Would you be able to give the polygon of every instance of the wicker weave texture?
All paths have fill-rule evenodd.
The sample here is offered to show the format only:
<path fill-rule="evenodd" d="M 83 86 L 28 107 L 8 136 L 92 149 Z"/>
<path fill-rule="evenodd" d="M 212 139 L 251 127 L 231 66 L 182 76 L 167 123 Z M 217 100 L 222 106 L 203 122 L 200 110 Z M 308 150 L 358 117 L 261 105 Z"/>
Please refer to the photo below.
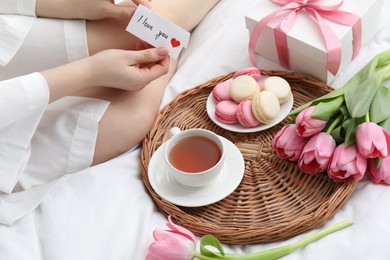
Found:
<path fill-rule="evenodd" d="M 163 214 L 172 216 L 174 222 L 187 228 L 197 235 L 211 234 L 218 238 L 221 242 L 229 244 L 242 244 L 265 243 L 283 240 L 321 226 L 339 210 L 352 194 L 358 183 L 352 180 L 341 184 L 334 183 L 324 174 L 312 175 L 301 173 L 296 163 L 280 159 L 272 149 L 271 142 L 274 136 L 290 119 L 287 118 L 279 124 L 265 131 L 254 133 L 236 133 L 225 130 L 214 124 L 208 117 L 206 109 L 206 101 L 213 87 L 217 84 L 231 78 L 233 72 L 211 80 L 205 83 L 180 94 L 159 113 L 149 133 L 143 141 L 140 166 L 144 183 L 156 205 Z M 239 149 L 243 155 L 245 162 L 245 171 L 243 180 L 235 191 L 224 199 L 211 205 L 200 207 L 179 207 L 160 197 L 152 188 L 148 179 L 148 164 L 153 154 L 167 138 L 167 133 L 170 128 L 176 126 L 183 130 L 196 127 L 208 129 L 232 141 Z M 294 98 L 294 108 L 306 103 L 331 91 L 330 87 L 312 78 L 300 74 L 278 71 L 265 71 L 268 75 L 283 77 L 290 83 Z"/>

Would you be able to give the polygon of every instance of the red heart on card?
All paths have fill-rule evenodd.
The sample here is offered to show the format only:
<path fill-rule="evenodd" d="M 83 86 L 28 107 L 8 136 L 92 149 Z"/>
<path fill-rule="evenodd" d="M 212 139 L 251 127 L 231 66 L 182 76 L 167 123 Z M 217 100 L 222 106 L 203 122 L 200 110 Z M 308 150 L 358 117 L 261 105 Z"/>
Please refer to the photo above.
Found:
<path fill-rule="evenodd" d="M 173 48 L 180 46 L 180 44 L 181 44 L 179 40 L 176 40 L 176 38 L 172 38 L 171 40 L 171 44 Z"/>

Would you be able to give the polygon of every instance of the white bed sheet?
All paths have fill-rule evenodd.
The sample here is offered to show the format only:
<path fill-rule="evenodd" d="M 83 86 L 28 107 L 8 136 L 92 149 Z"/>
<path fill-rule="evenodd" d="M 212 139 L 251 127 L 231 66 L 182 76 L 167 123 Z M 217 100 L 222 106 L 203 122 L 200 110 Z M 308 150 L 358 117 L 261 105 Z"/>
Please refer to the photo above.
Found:
<path fill-rule="evenodd" d="M 155 206 L 143 184 L 139 167 L 140 147 L 102 164 L 65 177 L 61 180 L 58 186 L 38 208 L 10 227 L 0 225 L 0 260 L 61 260 L 92 260 L 123 259 L 140 260 L 145 258 L 149 244 L 153 241 L 152 233 L 155 228 L 165 228 L 166 219 Z M 169 84 L 161 106 L 165 105 L 181 92 L 213 78 L 251 65 L 247 52 L 248 34 L 245 25 L 244 15 L 260 2 L 260 0 L 222 0 L 193 32 L 189 48 L 182 53 L 177 72 Z M 374 185 L 369 181 L 362 181 L 350 199 L 333 218 L 326 223 L 325 227 L 346 219 L 352 220 L 354 225 L 311 244 L 283 258 L 291 260 L 306 259 L 390 259 L 390 248 L 387 241 L 390 235 L 390 186 Z M 342 72 L 331 85 L 336 88 L 341 86 L 373 57 L 380 52 L 390 47 L 390 16 L 390 1 L 386 1 L 382 13 L 382 28 L 373 40 L 363 47 L 360 53 Z M 312 231 L 281 242 L 246 246 L 224 246 L 228 252 L 245 253 L 255 252 L 295 241 L 313 232 Z M 261 57 L 257 57 L 262 69 L 276 69 L 283 70 L 283 68 Z"/>

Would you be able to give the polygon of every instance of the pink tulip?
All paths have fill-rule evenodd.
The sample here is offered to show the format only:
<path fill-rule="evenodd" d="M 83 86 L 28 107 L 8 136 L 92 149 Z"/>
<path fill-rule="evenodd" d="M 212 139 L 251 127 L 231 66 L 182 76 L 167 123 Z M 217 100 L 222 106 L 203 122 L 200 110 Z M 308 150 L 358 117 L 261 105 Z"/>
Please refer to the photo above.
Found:
<path fill-rule="evenodd" d="M 382 183 L 383 184 L 389 184 L 390 186 L 390 155 L 382 160 L 382 162 L 379 167 L 378 169 L 375 162 L 375 159 L 370 159 L 368 160 L 368 164 L 367 171 L 371 179 L 374 183 L 378 184 Z"/>
<path fill-rule="evenodd" d="M 327 168 L 336 146 L 335 140 L 333 138 L 329 133 L 321 132 L 313 136 L 312 136 L 304 147 L 301 155 L 299 159 L 298 165 L 303 172 L 311 174 L 319 173 L 325 171 Z"/>
<path fill-rule="evenodd" d="M 299 159 L 304 146 L 308 139 L 301 137 L 296 134 L 296 124 L 287 124 L 277 133 L 272 141 L 272 146 L 274 149 L 282 159 L 287 159 L 291 161 L 295 161 Z"/>
<path fill-rule="evenodd" d="M 358 148 L 359 152 L 366 158 L 374 158 L 378 157 L 382 159 L 386 157 L 390 154 L 390 133 L 381 127 L 374 123 L 369 122 L 365 122 L 357 127 L 356 132 L 356 141 Z"/>
<path fill-rule="evenodd" d="M 317 107 L 313 106 L 310 106 L 302 111 L 297 115 L 296 120 L 295 122 L 297 126 L 296 130 L 298 136 L 307 137 L 313 136 L 314 135 L 322 131 L 326 125 L 327 121 L 322 120 L 311 117 L 311 115 L 315 109 Z"/>
<path fill-rule="evenodd" d="M 196 246 L 196 238 L 193 233 L 186 229 L 180 226 L 173 223 L 170 216 L 168 217 L 169 223 L 166 224 L 171 230 L 154 230 L 153 235 L 155 240 L 149 247 L 149 253 L 146 258 L 146 260 L 189 260 L 193 258 L 195 252 Z"/>
<path fill-rule="evenodd" d="M 334 151 L 333 156 L 328 168 L 328 173 L 329 177 L 333 179 L 333 181 L 338 182 L 342 182 L 352 176 L 356 180 L 360 180 L 363 176 L 366 170 L 367 166 L 367 159 L 362 156 L 358 151 L 356 145 L 352 144 L 346 147 L 344 144 L 340 144 Z"/>

